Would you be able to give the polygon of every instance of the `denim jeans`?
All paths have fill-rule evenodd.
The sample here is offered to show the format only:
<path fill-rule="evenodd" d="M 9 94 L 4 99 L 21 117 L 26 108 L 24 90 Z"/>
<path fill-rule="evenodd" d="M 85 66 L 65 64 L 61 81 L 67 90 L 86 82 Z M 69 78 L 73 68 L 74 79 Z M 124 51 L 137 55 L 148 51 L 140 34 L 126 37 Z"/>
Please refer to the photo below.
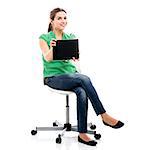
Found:
<path fill-rule="evenodd" d="M 75 92 L 77 97 L 77 112 L 78 128 L 78 132 L 82 133 L 86 133 L 87 131 L 87 119 L 88 103 L 88 99 L 89 99 L 95 111 L 96 115 L 102 114 L 106 112 L 102 104 L 94 87 L 93 86 L 91 81 L 89 77 L 85 75 L 78 73 L 73 73 L 71 74 L 64 74 L 56 76 L 48 77 L 46 77 L 46 82 L 45 84 L 52 88 L 62 90 L 67 90 Z"/>

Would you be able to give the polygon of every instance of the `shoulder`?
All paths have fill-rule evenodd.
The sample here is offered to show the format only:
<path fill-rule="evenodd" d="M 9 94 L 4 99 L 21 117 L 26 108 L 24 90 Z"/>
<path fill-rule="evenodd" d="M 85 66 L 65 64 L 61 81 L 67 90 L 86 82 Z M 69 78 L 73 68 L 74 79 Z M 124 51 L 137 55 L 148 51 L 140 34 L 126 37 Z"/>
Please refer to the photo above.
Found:
<path fill-rule="evenodd" d="M 39 36 L 39 39 L 41 39 L 47 42 L 50 42 L 51 39 L 55 37 L 53 37 L 54 35 L 50 32 L 42 34 Z"/>

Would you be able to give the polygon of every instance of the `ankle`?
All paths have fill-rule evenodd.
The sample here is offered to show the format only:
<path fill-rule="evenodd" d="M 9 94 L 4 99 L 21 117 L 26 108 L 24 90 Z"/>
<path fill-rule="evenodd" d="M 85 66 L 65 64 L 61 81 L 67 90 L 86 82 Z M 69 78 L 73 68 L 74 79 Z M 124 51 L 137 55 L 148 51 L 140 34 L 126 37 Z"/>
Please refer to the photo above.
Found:
<path fill-rule="evenodd" d="M 105 113 L 101 114 L 101 116 L 102 120 L 106 120 L 104 119 L 108 118 L 109 115 L 106 113 Z"/>

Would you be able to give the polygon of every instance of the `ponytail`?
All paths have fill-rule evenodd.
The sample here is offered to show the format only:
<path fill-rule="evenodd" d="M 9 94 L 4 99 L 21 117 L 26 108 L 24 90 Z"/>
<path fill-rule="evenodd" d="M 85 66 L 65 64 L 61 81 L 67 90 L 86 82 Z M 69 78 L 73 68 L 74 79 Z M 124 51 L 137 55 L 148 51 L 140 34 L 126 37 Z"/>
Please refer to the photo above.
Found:
<path fill-rule="evenodd" d="M 48 30 L 48 32 L 52 31 L 52 27 L 51 23 L 49 23 Z"/>

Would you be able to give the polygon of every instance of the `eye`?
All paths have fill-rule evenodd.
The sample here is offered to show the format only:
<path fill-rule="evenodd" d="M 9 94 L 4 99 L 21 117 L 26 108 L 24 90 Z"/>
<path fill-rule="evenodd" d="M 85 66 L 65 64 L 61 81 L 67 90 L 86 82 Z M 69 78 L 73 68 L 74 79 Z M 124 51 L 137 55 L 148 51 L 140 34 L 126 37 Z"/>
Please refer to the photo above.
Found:
<path fill-rule="evenodd" d="M 62 17 L 58 17 L 58 20 L 62 19 L 60 18 Z"/>
<path fill-rule="evenodd" d="M 68 17 L 64 17 L 65 21 L 67 18 Z"/>

